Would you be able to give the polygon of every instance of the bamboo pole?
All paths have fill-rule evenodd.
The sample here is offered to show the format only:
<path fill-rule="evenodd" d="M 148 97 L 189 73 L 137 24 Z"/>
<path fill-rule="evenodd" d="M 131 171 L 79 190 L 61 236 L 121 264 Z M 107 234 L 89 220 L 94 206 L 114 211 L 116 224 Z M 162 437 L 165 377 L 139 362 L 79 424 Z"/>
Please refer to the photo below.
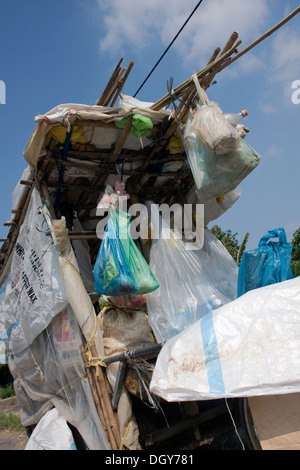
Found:
<path fill-rule="evenodd" d="M 221 64 L 219 67 L 215 67 L 213 71 L 212 71 L 205 77 L 201 80 L 200 84 L 202 88 L 207 89 L 215 76 L 219 71 L 221 66 Z M 238 38 L 238 34 L 237 32 L 233 32 L 222 50 L 220 54 L 220 56 L 224 55 L 227 51 L 233 47 L 236 42 Z"/>
<path fill-rule="evenodd" d="M 103 405 L 102 407 L 105 419 L 108 424 L 108 429 L 109 433 L 113 436 L 114 446 L 116 450 L 120 448 L 121 442 L 120 432 L 118 419 L 118 415 L 113 411 L 112 406 L 111 399 L 108 392 L 107 385 L 102 368 L 99 366 L 98 375 L 95 374 L 95 381 L 96 385 L 99 395 L 103 401 Z M 93 356 L 97 358 L 97 352 L 93 341 L 90 346 L 90 350 Z"/>
<path fill-rule="evenodd" d="M 221 55 L 211 63 L 209 64 L 203 69 L 196 73 L 198 80 L 203 77 L 208 73 L 212 72 L 215 67 L 220 67 L 219 72 L 242 56 L 254 47 L 276 31 L 285 24 L 297 14 L 300 12 L 300 6 L 299 6 L 279 22 L 250 44 L 239 52 L 238 51 L 234 57 L 230 57 L 236 50 L 241 43 L 241 41 L 237 41 L 237 43 L 231 47 L 228 51 Z M 165 95 L 150 108 L 154 110 L 158 110 L 170 103 L 170 99 L 169 95 Z M 174 89 L 175 95 L 179 97 L 182 93 L 192 82 L 193 78 L 191 77 Z M 226 65 L 222 64 L 223 61 L 228 58 L 230 58 L 226 63 Z"/>
<path fill-rule="evenodd" d="M 123 79 L 119 86 L 117 91 L 110 105 L 112 108 L 120 95 L 126 81 L 132 68 L 133 68 L 134 62 L 135 61 L 131 61 L 127 69 Z"/>
<path fill-rule="evenodd" d="M 242 43 L 239 40 L 236 44 L 225 53 L 210 64 L 209 64 L 201 70 L 196 73 L 198 80 L 203 77 L 215 67 L 218 65 L 233 53 L 235 52 L 237 47 Z M 174 93 L 178 98 L 183 94 L 188 86 L 192 85 L 193 81 L 193 76 L 179 85 L 174 89 Z M 161 109 L 169 104 L 171 99 L 169 93 L 152 105 L 150 109 L 157 110 Z"/>
<path fill-rule="evenodd" d="M 97 413 L 99 417 L 107 438 L 109 443 L 110 443 L 110 433 L 109 433 L 107 424 L 105 420 L 103 412 L 98 394 L 97 390 L 94 376 L 90 368 L 86 368 L 85 370 L 86 376 L 88 380 L 93 399 L 96 409 Z M 82 345 L 80 348 L 81 354 L 85 365 L 87 363 L 87 359 L 85 351 Z"/>
<path fill-rule="evenodd" d="M 113 95 L 118 87 L 119 84 L 122 77 L 126 70 L 126 67 L 123 67 L 120 72 L 115 79 L 112 84 L 109 90 L 108 89 L 107 95 L 103 103 L 104 106 L 108 106 L 109 103 L 113 96 Z"/>
<path fill-rule="evenodd" d="M 110 79 L 107 84 L 102 94 L 95 104 L 101 106 L 103 106 L 103 104 L 105 101 L 107 97 L 107 95 L 114 81 L 120 70 L 120 67 L 123 60 L 123 58 L 121 58 L 118 63 L 112 74 Z"/>
<path fill-rule="evenodd" d="M 276 31 L 285 24 L 297 14 L 300 12 L 300 6 L 299 6 L 295 9 L 289 14 L 279 22 L 250 44 L 239 52 L 232 58 L 231 59 L 229 63 L 231 64 L 232 63 L 254 47 Z"/>

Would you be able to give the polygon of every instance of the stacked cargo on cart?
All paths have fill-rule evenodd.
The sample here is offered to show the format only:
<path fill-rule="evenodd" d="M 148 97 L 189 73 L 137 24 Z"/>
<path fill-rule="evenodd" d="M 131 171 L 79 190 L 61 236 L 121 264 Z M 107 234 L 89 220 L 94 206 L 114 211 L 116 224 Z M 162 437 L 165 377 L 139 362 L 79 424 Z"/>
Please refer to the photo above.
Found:
<path fill-rule="evenodd" d="M 295 314 L 299 312 L 299 279 L 291 279 L 244 293 L 237 298 L 239 268 L 220 241 L 205 227 L 237 203 L 241 195 L 240 183 L 259 165 L 261 157 L 247 142 L 246 119 L 224 114 L 219 104 L 209 99 L 207 91 L 216 75 L 286 22 L 288 18 L 239 53 L 238 33 L 232 34 L 223 50 L 216 49 L 207 65 L 183 83 L 173 88 L 173 79 L 169 80 L 167 94 L 155 103 L 142 102 L 122 92 L 133 63 L 126 68 L 119 62 L 99 100 L 93 105 L 63 104 L 35 118 L 36 126 L 24 151 L 24 158 L 28 164 L 13 194 L 13 205 L 8 234 L 0 250 L 1 315 L 0 319 L 1 359 L 5 356 L 12 374 L 23 425 L 32 431 L 27 448 L 128 449 L 133 450 L 148 449 L 191 450 L 209 442 L 232 425 L 231 418 L 236 417 L 235 400 L 239 400 L 244 418 L 250 416 L 246 398 L 300 392 L 300 383 L 293 351 L 296 346 L 298 327 L 291 328 Z M 275 307 L 285 311 L 285 330 L 279 331 L 283 324 L 274 311 Z M 274 336 L 267 342 L 270 323 L 274 325 Z M 289 338 L 289 346 L 282 340 L 285 335 Z"/>

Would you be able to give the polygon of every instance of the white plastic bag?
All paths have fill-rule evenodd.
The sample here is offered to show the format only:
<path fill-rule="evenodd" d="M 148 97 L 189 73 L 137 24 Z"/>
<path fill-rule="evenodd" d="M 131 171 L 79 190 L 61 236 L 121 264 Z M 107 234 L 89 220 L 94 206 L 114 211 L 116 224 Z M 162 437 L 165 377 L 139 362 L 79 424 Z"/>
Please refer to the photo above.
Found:
<path fill-rule="evenodd" d="M 223 155 L 239 147 L 240 143 L 240 135 L 234 127 L 227 122 L 219 105 L 213 101 L 209 101 L 207 95 L 200 85 L 196 76 L 194 74 L 193 79 L 202 105 L 198 105 L 191 125 L 191 131 L 200 138 L 203 143 L 214 153 L 218 155 Z"/>
<path fill-rule="evenodd" d="M 156 338 L 160 342 L 164 341 L 179 333 L 197 321 L 208 311 L 219 307 L 235 298 L 237 291 L 238 267 L 221 242 L 206 229 L 204 233 L 204 244 L 202 249 L 190 250 L 181 239 L 177 239 L 174 231 L 168 229 L 162 220 L 162 225 L 159 238 L 152 241 L 150 256 L 150 266 L 160 285 L 159 289 L 147 295 L 147 303 L 149 319 Z"/>
<path fill-rule="evenodd" d="M 158 356 L 150 385 L 150 391 L 168 401 L 204 400 L 231 397 L 246 397 L 300 392 L 300 373 L 299 362 L 300 336 L 300 277 L 250 291 L 230 303 L 206 315 L 198 322 L 179 335 L 166 342 Z"/>
<path fill-rule="evenodd" d="M 219 218 L 222 215 L 234 205 L 240 197 L 242 193 L 240 186 L 239 186 L 233 190 L 219 197 L 210 200 L 204 203 L 204 226 L 207 227 L 208 223 Z M 200 204 L 200 203 L 197 197 L 197 193 L 194 185 L 189 192 L 187 196 L 187 201 L 191 204 Z"/>
<path fill-rule="evenodd" d="M 59 414 L 56 408 L 54 408 L 47 412 L 41 419 L 35 428 L 26 445 L 25 450 L 76 450 L 76 447 L 71 430 L 68 426 L 65 418 Z"/>

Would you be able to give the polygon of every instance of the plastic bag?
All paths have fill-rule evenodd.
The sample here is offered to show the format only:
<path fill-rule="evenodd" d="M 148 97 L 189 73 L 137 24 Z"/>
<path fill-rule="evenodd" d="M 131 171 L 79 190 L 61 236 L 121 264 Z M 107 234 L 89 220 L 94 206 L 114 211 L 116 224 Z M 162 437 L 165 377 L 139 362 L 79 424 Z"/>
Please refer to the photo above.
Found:
<path fill-rule="evenodd" d="M 106 185 L 105 191 L 100 200 L 97 206 L 97 209 L 103 209 L 108 211 L 112 206 L 115 210 L 119 208 L 119 196 L 113 189 L 110 185 Z"/>
<path fill-rule="evenodd" d="M 100 313 L 97 318 L 103 333 L 105 356 L 111 356 L 132 349 L 142 348 L 151 345 L 155 344 L 155 342 L 147 314 L 142 311 L 125 311 L 115 307 L 105 307 Z"/>
<path fill-rule="evenodd" d="M 59 414 L 56 408 L 54 408 L 47 412 L 41 419 L 33 431 L 26 445 L 25 450 L 77 450 L 72 433 L 65 418 Z"/>
<path fill-rule="evenodd" d="M 168 229 L 162 220 L 160 236 L 157 240 L 153 240 L 150 255 L 150 266 L 161 287 L 156 291 L 147 295 L 147 303 L 148 313 L 152 328 L 159 343 L 179 333 L 197 321 L 208 312 L 236 298 L 238 267 L 225 248 L 217 238 L 207 230 L 205 230 L 203 249 L 189 250 L 181 239 L 177 239 L 172 230 Z M 168 230 L 169 238 L 165 236 Z"/>
<path fill-rule="evenodd" d="M 149 266 L 131 237 L 130 230 L 130 222 L 131 216 L 127 213 L 123 211 L 117 211 L 117 220 L 119 231 L 120 240 L 130 269 L 134 278 L 135 283 L 137 287 L 135 294 L 146 294 L 155 290 L 160 286 Z"/>
<path fill-rule="evenodd" d="M 217 219 L 233 206 L 238 200 L 242 193 L 241 189 L 238 185 L 238 187 L 228 193 L 211 200 L 204 203 L 204 226 L 206 226 L 212 221 Z M 187 201 L 191 204 L 195 204 L 199 203 L 195 189 L 194 185 L 189 192 L 187 196 Z"/>
<path fill-rule="evenodd" d="M 193 80 L 196 86 L 200 100 L 202 104 L 197 106 L 197 108 L 191 124 L 191 131 L 200 138 L 203 143 L 209 148 L 211 152 L 219 155 L 223 155 L 239 147 L 240 135 L 234 127 L 226 120 L 220 107 L 217 103 L 209 100 L 205 92 L 201 87 L 195 74 Z"/>
<path fill-rule="evenodd" d="M 126 295 L 135 292 L 137 288 L 134 278 L 129 266 L 121 243 L 119 237 L 118 226 L 116 220 L 116 214 L 114 210 L 110 210 L 110 217 L 105 230 L 93 271 L 95 278 L 95 292 L 110 296 Z"/>
<path fill-rule="evenodd" d="M 217 399 L 228 397 L 247 397 L 251 396 L 300 393 L 299 357 L 300 317 L 300 276 L 278 284 L 274 284 L 251 291 L 205 316 L 198 322 L 180 334 L 166 342 L 158 356 L 150 385 L 150 392 L 168 401 L 191 401 Z"/>
<path fill-rule="evenodd" d="M 261 160 L 261 156 L 254 150 L 242 139 L 240 139 L 240 146 L 236 149 L 224 155 L 217 155 L 211 152 L 198 137 L 191 130 L 192 119 L 193 121 L 192 113 L 190 113 L 185 126 L 184 135 L 184 145 L 191 170 L 195 183 L 198 198 L 200 203 L 204 203 L 223 195 L 233 190 L 254 170 Z"/>
<path fill-rule="evenodd" d="M 268 231 L 260 240 L 258 248 L 243 253 L 241 264 L 240 262 L 238 281 L 238 296 L 242 295 L 247 291 L 272 284 L 287 280 L 293 277 L 290 265 L 292 248 L 291 244 L 287 242 L 286 234 L 283 227 Z M 279 241 L 270 241 L 271 238 L 277 238 L 278 237 Z"/>
<path fill-rule="evenodd" d="M 130 131 L 133 135 L 139 138 L 145 136 L 148 132 L 149 129 L 153 128 L 153 125 L 151 120 L 149 117 L 136 113 L 132 115 L 132 125 Z M 126 125 L 129 118 L 129 116 L 125 117 L 119 121 L 114 121 L 115 125 L 120 128 L 124 128 Z"/>

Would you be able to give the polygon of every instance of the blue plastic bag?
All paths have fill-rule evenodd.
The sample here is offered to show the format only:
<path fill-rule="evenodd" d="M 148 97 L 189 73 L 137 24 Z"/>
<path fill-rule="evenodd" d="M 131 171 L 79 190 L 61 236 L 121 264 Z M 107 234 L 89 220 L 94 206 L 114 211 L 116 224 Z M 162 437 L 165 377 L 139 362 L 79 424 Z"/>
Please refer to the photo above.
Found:
<path fill-rule="evenodd" d="M 109 296 L 117 296 L 130 294 L 136 291 L 137 287 L 133 276 L 130 269 L 121 243 L 119 239 L 118 226 L 116 222 L 116 215 L 114 211 L 110 211 L 110 215 L 98 253 L 93 271 L 95 279 L 95 290 L 97 293 Z"/>
<path fill-rule="evenodd" d="M 258 248 L 244 253 L 239 267 L 238 284 L 238 297 L 250 290 L 291 279 L 293 277 L 290 265 L 291 263 L 291 254 L 292 248 L 291 244 L 287 242 L 286 234 L 284 228 L 279 228 L 270 231 L 260 239 Z M 271 238 L 278 238 L 280 241 L 270 241 Z"/>

